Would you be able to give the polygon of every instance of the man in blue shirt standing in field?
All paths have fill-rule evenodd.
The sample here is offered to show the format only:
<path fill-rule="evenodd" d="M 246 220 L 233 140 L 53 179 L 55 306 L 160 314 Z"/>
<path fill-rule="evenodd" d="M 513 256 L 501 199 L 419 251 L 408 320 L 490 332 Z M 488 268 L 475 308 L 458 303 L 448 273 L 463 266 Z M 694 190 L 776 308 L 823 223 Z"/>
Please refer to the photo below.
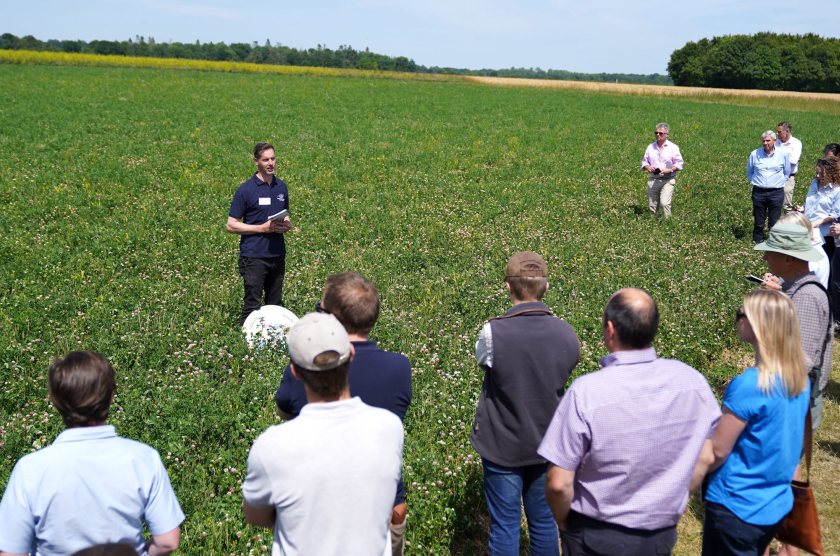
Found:
<path fill-rule="evenodd" d="M 747 162 L 747 177 L 752 187 L 752 196 L 754 223 L 753 236 L 753 243 L 759 243 L 763 241 L 765 217 L 769 220 L 768 228 L 772 228 L 780 216 L 785 196 L 784 187 L 791 173 L 791 169 L 788 152 L 784 149 L 776 147 L 776 134 L 770 130 L 766 130 L 762 135 L 762 146 L 751 153 Z"/>
<path fill-rule="evenodd" d="M 289 208 L 288 188 L 286 184 L 275 176 L 276 158 L 274 145 L 262 142 L 256 144 L 253 151 L 257 172 L 240 186 L 233 197 L 226 226 L 228 232 L 240 235 L 239 271 L 244 281 L 243 305 L 240 320 L 242 326 L 250 313 L 260 308 L 264 297 L 265 305 L 282 305 L 282 291 L 285 268 L 285 257 L 286 251 L 284 235 L 292 226 L 289 215 L 270 222 L 269 217 Z"/>

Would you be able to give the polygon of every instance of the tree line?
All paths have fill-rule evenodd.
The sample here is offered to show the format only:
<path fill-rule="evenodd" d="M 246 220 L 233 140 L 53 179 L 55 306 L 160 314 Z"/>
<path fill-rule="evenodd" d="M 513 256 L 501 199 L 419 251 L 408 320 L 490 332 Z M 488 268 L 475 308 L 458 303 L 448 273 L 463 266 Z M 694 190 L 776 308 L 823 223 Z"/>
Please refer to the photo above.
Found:
<path fill-rule="evenodd" d="M 449 73 L 463 75 L 469 75 L 501 77 L 579 81 L 629 83 L 641 84 L 674 85 L 669 75 L 657 74 L 593 73 L 574 72 L 562 70 L 531 68 L 485 69 L 476 70 L 436 67 L 425 68 L 421 71 L 427 71 L 431 73 Z"/>
<path fill-rule="evenodd" d="M 652 74 L 648 75 L 613 73 L 590 74 L 560 70 L 533 68 L 487 69 L 475 70 L 437 66 L 429 67 L 423 66 L 404 56 L 393 57 L 343 45 L 334 50 L 322 45 L 307 49 L 298 49 L 266 40 L 264 44 L 254 43 L 203 43 L 157 42 L 154 38 L 139 36 L 124 41 L 40 40 L 30 35 L 18 37 L 10 33 L 0 34 L 0 49 L 45 51 L 150 57 L 247 62 L 261 64 L 345 68 L 425 73 L 508 77 L 630 83 L 672 84 L 668 75 Z"/>
<path fill-rule="evenodd" d="M 815 34 L 796 35 L 767 33 L 759 33 L 754 35 L 732 35 L 690 42 L 672 53 L 667 69 L 675 85 L 698 87 L 710 87 L 840 93 L 840 39 L 821 37 Z"/>
<path fill-rule="evenodd" d="M 319 44 L 316 48 L 298 49 L 278 44 L 273 45 L 267 40 L 262 46 L 257 43 L 202 43 L 158 42 L 152 37 L 137 36 L 134 40 L 118 41 L 96 40 L 88 42 L 80 40 L 55 40 L 41 41 L 30 35 L 20 38 L 8 32 L 0 35 L 0 49 L 46 51 L 132 56 L 244 62 L 263 64 L 364 69 L 415 72 L 419 70 L 414 61 L 402 56 L 394 57 L 374 53 L 367 50 L 359 51 L 347 46 L 340 46 L 335 51 Z"/>

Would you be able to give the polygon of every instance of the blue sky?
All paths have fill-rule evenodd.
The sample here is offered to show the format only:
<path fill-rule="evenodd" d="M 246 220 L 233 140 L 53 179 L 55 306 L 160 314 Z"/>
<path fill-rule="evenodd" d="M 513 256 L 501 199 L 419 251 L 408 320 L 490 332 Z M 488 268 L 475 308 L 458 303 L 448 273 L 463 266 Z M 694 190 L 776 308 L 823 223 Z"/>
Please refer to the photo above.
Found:
<path fill-rule="evenodd" d="M 812 32 L 827 37 L 840 35 L 840 0 L 702 0 L 698 1 L 608 0 L 365 0 L 242 1 L 224 0 L 0 0 L 0 31 L 22 36 L 29 34 L 39 39 L 126 40 L 135 36 L 154 37 L 157 42 L 271 42 L 299 48 L 347 45 L 393 56 L 403 55 L 422 65 L 479 68 L 535 67 L 587 72 L 665 73 L 671 52 L 691 40 L 720 35 L 766 31 L 798 34 Z"/>

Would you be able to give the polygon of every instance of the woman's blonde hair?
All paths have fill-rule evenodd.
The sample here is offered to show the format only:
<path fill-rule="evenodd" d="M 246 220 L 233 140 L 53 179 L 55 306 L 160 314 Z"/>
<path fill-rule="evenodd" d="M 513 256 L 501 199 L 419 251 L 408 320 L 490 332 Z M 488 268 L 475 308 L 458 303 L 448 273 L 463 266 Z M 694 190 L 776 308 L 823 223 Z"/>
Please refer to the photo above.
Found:
<path fill-rule="evenodd" d="M 787 223 L 799 225 L 807 229 L 809 233 L 809 238 L 812 230 L 812 222 L 802 213 L 797 211 L 793 211 L 785 214 L 778 219 L 776 223 Z"/>
<path fill-rule="evenodd" d="M 758 388 L 765 394 L 770 394 L 774 388 L 780 388 L 783 383 L 788 397 L 795 397 L 804 390 L 808 382 L 805 359 L 801 346 L 799 321 L 795 307 L 789 297 L 780 292 L 766 289 L 757 289 L 749 292 L 744 299 L 744 309 L 756 339 L 759 358 Z"/>

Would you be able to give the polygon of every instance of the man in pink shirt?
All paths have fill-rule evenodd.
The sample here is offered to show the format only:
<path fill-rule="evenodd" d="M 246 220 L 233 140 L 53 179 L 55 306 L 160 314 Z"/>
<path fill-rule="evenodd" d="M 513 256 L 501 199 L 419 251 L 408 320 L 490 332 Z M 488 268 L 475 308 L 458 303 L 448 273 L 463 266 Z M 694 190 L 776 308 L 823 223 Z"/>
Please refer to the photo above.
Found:
<path fill-rule="evenodd" d="M 647 186 L 649 207 L 652 213 L 658 216 L 660 206 L 665 218 L 671 217 L 671 205 L 677 173 L 683 168 L 683 160 L 678 146 L 668 140 L 669 132 L 669 125 L 663 122 L 656 125 L 655 136 L 656 140 L 647 147 L 641 162 L 641 170 L 648 173 L 648 181 Z"/>

